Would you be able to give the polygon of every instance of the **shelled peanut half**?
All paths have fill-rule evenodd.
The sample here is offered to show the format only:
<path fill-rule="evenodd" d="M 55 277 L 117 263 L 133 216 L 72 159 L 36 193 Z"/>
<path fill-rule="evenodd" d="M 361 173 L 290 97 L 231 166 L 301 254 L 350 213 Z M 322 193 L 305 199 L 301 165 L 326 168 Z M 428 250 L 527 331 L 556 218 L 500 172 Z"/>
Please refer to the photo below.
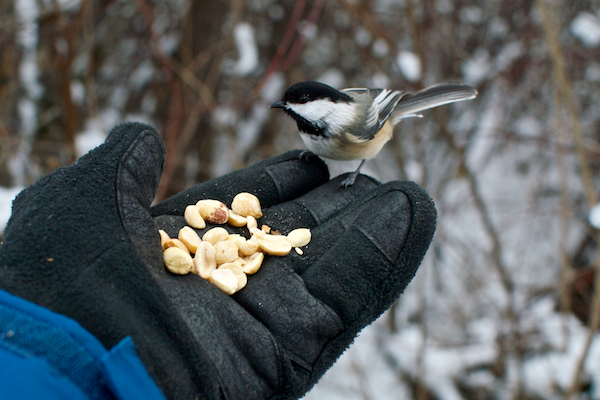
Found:
<path fill-rule="evenodd" d="M 184 219 L 188 225 L 180 229 L 177 238 L 172 238 L 163 230 L 159 230 L 164 261 L 166 269 L 172 273 L 182 275 L 193 273 L 209 281 L 230 295 L 245 287 L 249 275 L 256 273 L 261 266 L 266 255 L 285 256 L 293 249 L 299 254 L 303 253 L 301 249 L 311 241 L 311 231 L 307 228 L 298 228 L 285 235 L 271 233 L 271 228 L 263 224 L 259 230 L 257 220 L 263 215 L 259 199 L 252 194 L 243 192 L 235 195 L 230 208 L 218 200 L 201 200 L 194 204 L 187 206 L 184 212 Z M 206 222 L 213 224 L 228 224 L 234 227 L 247 227 L 251 235 L 250 240 L 239 234 L 231 234 L 223 227 L 215 227 L 207 231 L 200 237 L 194 229 L 206 229 Z"/>

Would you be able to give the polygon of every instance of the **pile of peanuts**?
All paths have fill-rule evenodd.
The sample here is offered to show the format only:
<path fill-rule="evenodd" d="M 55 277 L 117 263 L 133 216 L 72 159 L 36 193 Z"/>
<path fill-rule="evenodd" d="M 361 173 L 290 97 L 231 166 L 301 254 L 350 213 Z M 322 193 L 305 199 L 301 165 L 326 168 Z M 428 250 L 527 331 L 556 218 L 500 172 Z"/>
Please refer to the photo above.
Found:
<path fill-rule="evenodd" d="M 172 238 L 163 230 L 159 230 L 165 266 L 172 273 L 182 275 L 193 273 L 209 281 L 229 295 L 241 290 L 247 284 L 247 276 L 256 273 L 262 265 L 265 255 L 285 256 L 294 248 L 298 254 L 302 254 L 300 247 L 306 246 L 311 241 L 311 234 L 309 228 L 299 228 L 292 231 L 287 235 L 282 235 L 275 232 L 271 233 L 271 228 L 264 224 L 259 230 L 257 219 L 263 216 L 258 197 L 243 191 L 235 196 L 230 209 L 223 203 L 217 200 L 201 200 L 194 204 L 187 206 L 184 213 L 185 222 L 189 225 L 180 229 L 177 238 Z M 228 224 L 235 227 L 247 227 L 251 235 L 250 240 L 239 234 L 230 234 L 224 227 L 215 227 L 205 232 L 201 239 L 194 229 L 205 229 L 206 222 L 214 224 Z"/>

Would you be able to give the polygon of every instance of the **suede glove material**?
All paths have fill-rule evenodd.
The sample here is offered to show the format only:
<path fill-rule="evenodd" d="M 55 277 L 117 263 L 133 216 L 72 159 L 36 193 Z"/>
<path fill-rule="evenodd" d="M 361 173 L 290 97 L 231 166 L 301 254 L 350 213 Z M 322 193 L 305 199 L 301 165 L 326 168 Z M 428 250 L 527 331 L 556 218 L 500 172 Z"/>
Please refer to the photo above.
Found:
<path fill-rule="evenodd" d="M 298 398 L 311 388 L 353 340 L 357 333 L 393 304 L 414 275 L 430 243 L 435 229 L 435 209 L 429 196 L 417 185 L 406 181 L 382 184 L 361 175 L 350 189 L 336 189 L 343 177 L 329 181 L 327 168 L 317 157 L 298 160 L 299 152 L 290 152 L 194 187 L 150 208 L 162 169 L 165 148 L 153 128 L 141 124 L 125 124 L 114 128 L 106 142 L 73 165 L 50 174 L 18 195 L 0 252 L 0 288 L 77 320 L 109 349 L 127 335 L 132 337 L 141 360 L 168 398 L 247 399 Z M 179 276 L 168 273 L 163 265 L 157 226 L 175 237 L 185 223 L 182 216 L 186 206 L 204 198 L 219 199 L 229 206 L 235 194 L 244 191 L 253 193 L 260 198 L 264 215 L 259 221 L 285 234 L 298 227 L 311 228 L 313 237 L 301 256 L 293 251 L 286 257 L 267 256 L 259 272 L 249 277 L 247 286 L 231 297 L 196 275 Z M 249 237 L 246 228 L 225 228 Z"/>

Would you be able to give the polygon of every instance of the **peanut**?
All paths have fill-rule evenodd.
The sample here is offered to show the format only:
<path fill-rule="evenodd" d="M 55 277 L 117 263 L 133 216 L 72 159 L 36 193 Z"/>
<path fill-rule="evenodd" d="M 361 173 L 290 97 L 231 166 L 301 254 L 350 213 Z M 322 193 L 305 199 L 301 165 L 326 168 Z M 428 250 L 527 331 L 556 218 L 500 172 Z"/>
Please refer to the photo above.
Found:
<path fill-rule="evenodd" d="M 247 228 L 250 230 L 254 228 L 258 228 L 258 224 L 255 218 L 251 216 L 248 216 L 247 219 Z"/>
<path fill-rule="evenodd" d="M 211 229 L 204 233 L 202 240 L 205 241 L 209 242 L 214 245 L 218 242 L 225 240 L 229 235 L 229 232 L 224 228 L 220 227 L 216 227 Z"/>
<path fill-rule="evenodd" d="M 197 206 L 193 205 L 188 205 L 185 209 L 184 214 L 184 218 L 187 224 L 193 228 L 200 229 L 204 229 L 206 226 L 205 221 L 200 214 Z"/>
<path fill-rule="evenodd" d="M 210 279 L 212 271 L 216 269 L 217 265 L 216 260 L 216 254 L 214 246 L 209 242 L 203 241 L 198 247 L 197 251 L 193 260 L 194 266 L 191 272 L 196 274 L 205 279 Z"/>
<path fill-rule="evenodd" d="M 301 247 L 307 245 L 311 240 L 311 231 L 306 228 L 299 228 L 292 231 L 286 236 L 264 224 L 258 229 L 257 218 L 262 217 L 259 199 L 250 193 L 240 193 L 233 198 L 231 210 L 222 202 L 215 200 L 200 200 L 194 205 L 186 206 L 184 217 L 188 225 L 179 231 L 178 239 L 172 238 L 163 230 L 159 230 L 165 265 L 168 270 L 176 274 L 185 274 L 192 272 L 210 281 L 226 293 L 231 295 L 247 285 L 247 275 L 256 273 L 264 262 L 265 254 L 281 256 L 288 255 L 292 248 L 299 254 L 303 254 Z M 251 235 L 250 240 L 239 234 L 231 234 L 223 227 L 213 228 L 204 233 L 201 239 L 194 229 L 205 229 L 206 222 L 217 224 L 227 223 L 235 227 L 246 226 Z M 193 258 L 189 253 L 196 254 Z"/>
<path fill-rule="evenodd" d="M 188 251 L 175 247 L 171 247 L 166 249 L 163 253 L 163 257 L 166 268 L 171 272 L 176 274 L 183 275 L 188 274 L 191 270 L 193 265 L 193 261 Z"/>
<path fill-rule="evenodd" d="M 249 193 L 243 192 L 237 194 L 234 198 L 232 202 L 231 208 L 235 213 L 244 217 L 251 216 L 255 218 L 259 218 L 263 216 L 261 209 L 260 200 L 254 195 Z"/>
<path fill-rule="evenodd" d="M 196 207 L 197 207 L 202 218 L 207 222 L 215 224 L 223 224 L 227 222 L 229 218 L 229 210 L 225 204 L 219 201 L 215 200 L 201 200 L 196 203 Z"/>
<path fill-rule="evenodd" d="M 190 226 L 186 226 L 181 228 L 178 235 L 178 239 L 186 246 L 190 253 L 195 254 L 199 245 L 203 242 L 202 241 L 196 232 Z"/>
<path fill-rule="evenodd" d="M 287 236 L 288 240 L 293 247 L 301 247 L 305 246 L 310 242 L 311 238 L 311 231 L 307 228 L 299 228 L 290 232 Z"/>
<path fill-rule="evenodd" d="M 165 230 L 159 229 L 159 232 L 161 240 L 161 246 L 164 252 L 165 248 L 165 243 L 170 239 L 169 235 L 164 231 Z"/>
<path fill-rule="evenodd" d="M 229 263 L 233 261 L 238 258 L 238 247 L 233 242 L 229 241 L 223 241 L 217 243 L 214 245 L 216 254 L 216 260 L 217 264 Z"/>
<path fill-rule="evenodd" d="M 278 256 L 283 256 L 289 254 L 292 248 L 291 244 L 289 242 L 285 236 L 277 235 L 273 235 L 267 234 L 259 230 L 255 235 L 257 237 L 260 248 L 266 253 Z"/>
<path fill-rule="evenodd" d="M 231 262 L 238 265 L 243 268 L 246 264 L 246 260 L 244 258 L 240 257 Z"/>
<path fill-rule="evenodd" d="M 229 218 L 227 222 L 230 225 L 236 227 L 242 227 L 246 225 L 247 223 L 247 218 L 238 214 L 231 210 L 229 212 Z"/>
<path fill-rule="evenodd" d="M 239 252 L 241 256 L 250 256 L 258 251 L 259 247 L 259 244 L 257 238 L 253 235 L 252 238 L 243 242 L 243 243 L 239 244 Z"/>
<path fill-rule="evenodd" d="M 236 244 L 237 247 L 239 248 L 241 244 L 245 242 L 246 240 L 244 237 L 238 234 L 229 234 L 229 235 L 226 239 L 226 241 L 230 241 Z"/>
<path fill-rule="evenodd" d="M 227 269 L 231 270 L 234 274 L 236 276 L 238 285 L 236 291 L 241 289 L 246 286 L 247 282 L 247 276 L 239 265 L 235 263 L 225 263 L 221 265 L 220 265 L 218 269 L 219 270 L 223 270 Z"/>
<path fill-rule="evenodd" d="M 172 247 L 176 247 L 187 252 L 189 255 L 189 250 L 185 244 L 180 240 L 176 238 L 172 238 L 172 239 L 167 240 L 164 245 L 164 250 L 165 250 Z"/>
<path fill-rule="evenodd" d="M 261 252 L 257 252 L 246 258 L 246 264 L 242 267 L 243 271 L 247 274 L 253 274 L 257 272 L 261 266 L 263 261 L 264 261 L 264 253 Z"/>
<path fill-rule="evenodd" d="M 237 291 L 238 287 L 238 280 L 234 272 L 230 269 L 217 269 L 212 272 L 211 275 L 210 281 L 216 286 L 224 292 L 229 295 L 233 294 Z"/>

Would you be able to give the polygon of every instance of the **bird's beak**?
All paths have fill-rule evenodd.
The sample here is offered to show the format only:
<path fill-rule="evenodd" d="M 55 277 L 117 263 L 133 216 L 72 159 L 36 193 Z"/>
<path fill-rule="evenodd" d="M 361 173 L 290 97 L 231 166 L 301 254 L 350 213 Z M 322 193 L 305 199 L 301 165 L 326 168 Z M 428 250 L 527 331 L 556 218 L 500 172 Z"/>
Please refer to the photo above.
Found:
<path fill-rule="evenodd" d="M 282 101 L 278 101 L 270 105 L 269 108 L 285 108 L 286 106 L 286 102 L 281 100 Z"/>

